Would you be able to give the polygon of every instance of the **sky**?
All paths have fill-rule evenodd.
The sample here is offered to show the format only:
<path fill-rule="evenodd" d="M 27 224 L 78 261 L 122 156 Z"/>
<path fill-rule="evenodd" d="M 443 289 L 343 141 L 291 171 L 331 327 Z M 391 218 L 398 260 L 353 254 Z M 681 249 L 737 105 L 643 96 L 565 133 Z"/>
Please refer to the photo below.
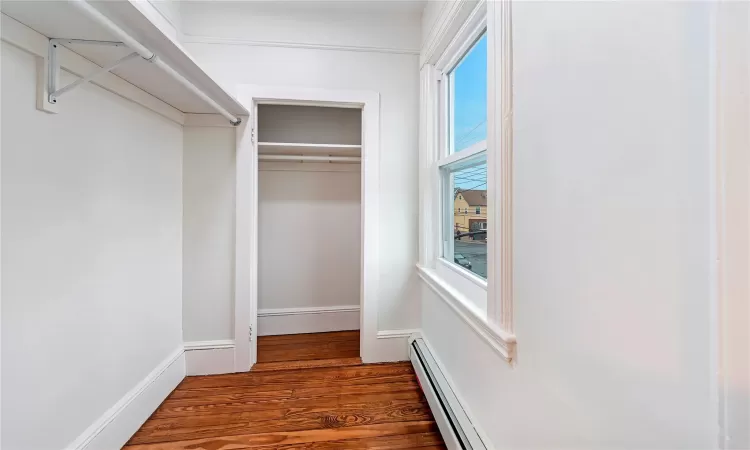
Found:
<path fill-rule="evenodd" d="M 453 141 L 455 150 L 460 151 L 479 141 L 486 139 L 487 133 L 487 38 L 485 33 L 453 71 L 452 78 L 454 90 L 453 106 L 454 110 Z M 464 169 L 455 173 L 454 177 L 457 188 L 462 190 L 471 189 L 487 190 L 486 181 L 486 163 L 482 165 Z"/>

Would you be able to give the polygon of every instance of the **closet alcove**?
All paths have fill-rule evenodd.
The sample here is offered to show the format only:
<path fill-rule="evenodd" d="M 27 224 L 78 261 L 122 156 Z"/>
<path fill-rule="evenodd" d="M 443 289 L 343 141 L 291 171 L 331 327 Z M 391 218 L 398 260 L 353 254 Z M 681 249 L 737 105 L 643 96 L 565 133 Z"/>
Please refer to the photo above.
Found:
<path fill-rule="evenodd" d="M 362 217 L 361 180 L 362 110 L 357 108 L 261 104 L 257 109 L 258 186 L 258 335 L 262 336 L 358 330 L 360 323 L 359 311 L 361 279 Z M 258 361 L 264 361 L 263 348 L 258 348 Z M 359 356 L 359 347 L 350 349 L 354 356 Z"/>

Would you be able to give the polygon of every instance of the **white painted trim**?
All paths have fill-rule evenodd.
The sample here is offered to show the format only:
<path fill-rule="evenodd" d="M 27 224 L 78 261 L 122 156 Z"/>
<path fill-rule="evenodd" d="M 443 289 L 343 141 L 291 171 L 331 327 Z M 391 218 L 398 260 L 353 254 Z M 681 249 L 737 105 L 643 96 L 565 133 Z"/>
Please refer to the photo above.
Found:
<path fill-rule="evenodd" d="M 425 65 L 420 71 L 420 125 L 419 148 L 419 262 L 422 266 L 434 268 L 436 259 L 441 255 L 442 239 L 440 232 L 440 192 L 436 188 L 440 183 L 439 174 L 435 167 L 434 162 L 438 159 L 439 139 L 439 126 L 438 115 L 434 112 L 439 110 L 439 85 L 438 80 L 439 74 L 432 65 Z"/>
<path fill-rule="evenodd" d="M 181 125 L 184 124 L 185 118 L 182 112 L 112 73 L 106 73 L 92 80 L 91 83 L 125 99 L 131 101 Z M 48 48 L 48 38 L 3 13 L 0 17 L 0 25 L 2 40 L 34 55 L 43 59 L 47 54 Z M 79 77 L 83 77 L 101 68 L 99 66 L 76 53 L 64 47 L 58 47 L 58 59 L 61 68 Z"/>
<path fill-rule="evenodd" d="M 488 95 L 487 138 L 490 151 L 487 158 L 488 176 L 488 247 L 488 295 L 487 310 L 488 320 L 512 335 L 514 330 L 513 313 L 513 66 L 511 12 L 511 0 L 499 0 L 488 3 Z"/>
<path fill-rule="evenodd" d="M 440 9 L 435 18 L 427 34 L 422 43 L 421 54 L 426 53 L 426 48 L 432 44 L 436 41 L 436 37 L 439 33 L 439 29 L 443 24 L 443 19 L 449 16 L 447 12 L 446 13 L 448 7 L 454 7 L 458 2 L 441 1 Z"/>
<path fill-rule="evenodd" d="M 235 346 L 234 340 L 229 339 L 225 340 L 196 341 L 185 342 L 184 346 L 186 351 L 213 349 L 219 349 L 234 348 Z"/>
<path fill-rule="evenodd" d="M 258 248 L 256 226 L 258 222 L 257 198 L 257 150 L 252 140 L 252 129 L 254 125 L 255 113 L 251 119 L 243 122 L 236 129 L 235 227 L 235 285 L 234 300 L 235 372 L 248 372 L 255 361 L 256 345 L 250 345 L 250 328 L 257 330 L 257 274 Z"/>
<path fill-rule="evenodd" d="M 401 330 L 384 330 L 378 331 L 376 336 L 378 356 L 380 362 L 391 361 L 405 361 L 409 360 L 409 345 L 414 336 L 420 334 L 422 330 L 416 329 L 405 329 Z"/>
<path fill-rule="evenodd" d="M 446 47 L 446 49 L 435 62 L 435 66 L 441 71 L 447 73 L 453 71 L 460 61 L 474 45 L 487 27 L 487 3 L 483 0 L 477 3 Z"/>
<path fill-rule="evenodd" d="M 184 378 L 186 374 L 184 351 L 182 344 L 166 358 L 151 372 L 73 441 L 65 449 L 76 450 L 94 450 L 99 449 L 106 450 L 122 447 Z"/>
<path fill-rule="evenodd" d="M 360 309 L 360 305 L 348 305 L 344 306 L 333 306 L 311 307 L 287 308 L 278 308 L 258 309 L 258 317 L 282 316 L 316 314 L 336 313 L 347 312 L 354 312 L 359 313 Z"/>
<path fill-rule="evenodd" d="M 439 277 L 435 270 L 417 266 L 419 276 L 442 300 L 446 302 L 461 319 L 481 338 L 506 361 L 511 362 L 515 354 L 516 340 L 515 336 L 502 330 L 495 325 L 487 322 L 481 311 L 459 292 Z"/>
<path fill-rule="evenodd" d="M 294 308 L 258 309 L 258 336 L 306 333 L 315 333 L 335 331 L 356 330 L 360 329 L 360 305 L 346 305 L 344 306 L 307 307 Z"/>
<path fill-rule="evenodd" d="M 235 371 L 235 344 L 233 340 L 215 340 L 211 341 L 194 341 L 185 343 L 186 372 L 188 376 L 219 374 L 231 373 Z"/>
<path fill-rule="evenodd" d="M 474 274 L 462 268 L 454 267 L 442 257 L 437 262 L 434 270 L 437 277 L 444 283 L 452 288 L 456 291 L 461 293 L 462 299 L 468 302 L 472 309 L 476 309 L 477 314 L 485 321 L 487 320 L 487 305 L 488 297 L 486 284 L 478 283 Z"/>
<path fill-rule="evenodd" d="M 441 361 L 439 355 L 430 344 L 427 338 L 424 334 L 420 333 L 420 337 L 430 353 L 433 359 L 435 364 L 442 374 L 450 389 L 466 415 L 487 450 L 495 450 L 489 437 L 484 431 L 474 418 L 476 417 L 469 409 L 460 392 L 457 388 L 457 384 L 452 379 L 444 364 Z"/>
<path fill-rule="evenodd" d="M 420 53 L 420 68 L 426 64 L 435 64 L 436 60 L 440 56 L 474 9 L 480 2 L 473 0 L 459 0 L 448 2 L 449 6 L 442 9 Z"/>
<path fill-rule="evenodd" d="M 180 31 L 179 27 L 174 22 L 167 14 L 163 12 L 156 2 L 152 0 L 146 0 L 152 7 L 173 29 L 175 34 L 179 35 Z M 128 0 L 132 3 L 142 3 L 141 1 L 135 0 Z"/>
<path fill-rule="evenodd" d="M 379 346 L 377 338 L 379 259 L 379 198 L 380 176 L 379 172 L 380 96 L 378 92 L 247 85 L 238 85 L 239 101 L 253 111 L 253 126 L 257 126 L 257 105 L 261 103 L 280 104 L 295 104 L 325 106 L 341 106 L 362 109 L 362 132 L 363 136 L 361 157 L 362 227 L 360 322 L 360 351 L 364 363 L 387 361 L 392 355 L 390 349 Z M 256 321 L 253 326 L 257 329 L 257 220 L 258 199 L 257 194 L 257 146 L 252 143 L 250 129 L 238 130 L 237 148 L 236 237 L 237 244 L 235 274 L 235 330 L 236 354 L 243 358 L 238 371 L 246 371 L 254 361 L 257 349 L 257 339 L 248 344 L 247 324 Z M 250 355 L 248 365 L 244 364 L 245 353 Z"/>
<path fill-rule="evenodd" d="M 474 273 L 460 266 L 454 262 L 448 261 L 443 257 L 437 258 L 437 265 L 445 268 L 453 272 L 469 281 L 473 284 L 482 289 L 487 290 L 488 284 L 487 280 L 480 277 Z"/>
<path fill-rule="evenodd" d="M 155 4 L 153 0 L 128 0 L 132 5 L 152 23 L 171 39 L 176 42 L 179 42 L 179 29 L 165 13 Z"/>
<path fill-rule="evenodd" d="M 366 52 L 394 54 L 420 55 L 419 49 L 404 49 L 384 47 L 336 45 L 296 42 L 259 41 L 240 38 L 230 38 L 214 36 L 207 36 L 183 34 L 183 43 L 190 43 L 232 45 L 246 46 L 267 47 L 298 48 L 307 49 L 358 52 Z"/>
<path fill-rule="evenodd" d="M 407 339 L 407 341 L 414 335 L 422 333 L 420 329 L 404 329 L 400 330 L 382 330 L 377 333 L 377 339 Z"/>
<path fill-rule="evenodd" d="M 232 128 L 236 128 L 226 118 L 219 114 L 210 114 L 184 113 L 184 126 L 193 127 L 209 127 Z M 250 116 L 238 116 L 243 122 L 247 122 Z"/>
<path fill-rule="evenodd" d="M 439 168 L 441 168 L 454 163 L 472 158 L 486 151 L 487 149 L 487 140 L 482 140 L 461 151 L 455 152 L 445 157 L 438 160 L 437 164 Z"/>

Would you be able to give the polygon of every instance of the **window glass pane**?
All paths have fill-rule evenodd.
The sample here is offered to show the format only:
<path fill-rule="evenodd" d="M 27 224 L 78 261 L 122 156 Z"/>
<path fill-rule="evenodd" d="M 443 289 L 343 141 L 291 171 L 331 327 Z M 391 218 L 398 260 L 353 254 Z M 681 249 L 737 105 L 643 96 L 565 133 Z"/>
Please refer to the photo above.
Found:
<path fill-rule="evenodd" d="M 447 183 L 445 205 L 450 217 L 446 217 L 445 236 L 446 245 L 444 255 L 446 260 L 451 261 L 483 278 L 487 278 L 487 222 L 488 218 L 487 201 L 487 168 L 485 154 L 471 162 L 459 162 L 455 166 L 445 169 L 444 176 Z"/>
<path fill-rule="evenodd" d="M 487 38 L 485 33 L 461 60 L 453 71 L 449 74 L 451 89 L 450 114 L 451 121 L 449 133 L 451 145 L 453 152 L 459 152 L 482 140 L 486 140 L 487 134 Z"/>

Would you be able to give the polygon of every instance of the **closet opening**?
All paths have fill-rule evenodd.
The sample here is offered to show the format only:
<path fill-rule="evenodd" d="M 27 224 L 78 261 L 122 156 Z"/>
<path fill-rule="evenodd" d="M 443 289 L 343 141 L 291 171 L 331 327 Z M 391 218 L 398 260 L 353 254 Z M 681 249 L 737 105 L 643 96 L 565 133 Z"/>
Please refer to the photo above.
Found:
<path fill-rule="evenodd" d="M 362 135 L 362 108 L 261 103 L 256 108 L 257 185 L 257 364 L 288 364 L 312 366 L 360 360 L 360 304 L 362 280 Z"/>

